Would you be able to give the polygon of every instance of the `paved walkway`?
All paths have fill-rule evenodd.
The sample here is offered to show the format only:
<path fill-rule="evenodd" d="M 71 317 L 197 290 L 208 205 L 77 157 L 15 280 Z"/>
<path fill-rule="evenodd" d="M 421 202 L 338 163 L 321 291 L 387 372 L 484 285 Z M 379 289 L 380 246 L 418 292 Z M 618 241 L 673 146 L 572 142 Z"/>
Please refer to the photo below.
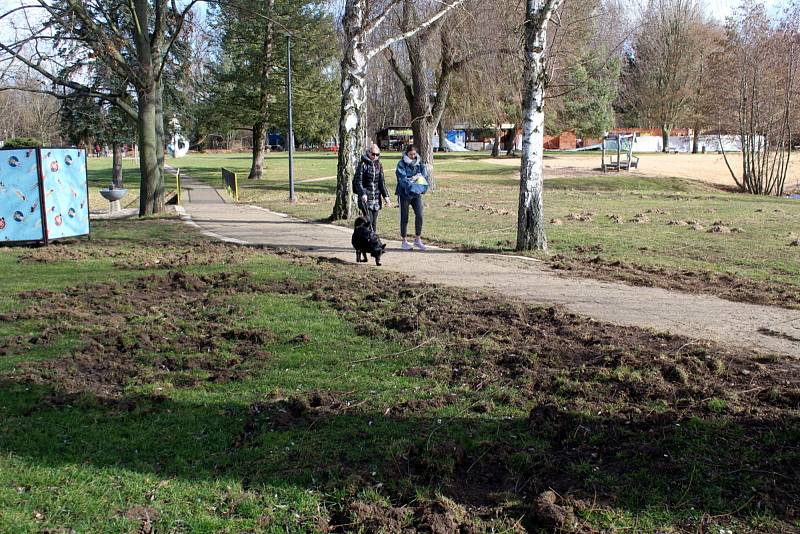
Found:
<path fill-rule="evenodd" d="M 382 268 L 411 274 L 424 281 L 474 289 L 488 289 L 536 304 L 558 304 L 573 312 L 603 321 L 667 331 L 694 339 L 709 339 L 729 345 L 753 348 L 761 351 L 789 355 L 800 358 L 800 312 L 774 307 L 731 302 L 708 295 L 696 295 L 660 289 L 565 276 L 532 259 L 488 254 L 467 253 L 431 248 L 426 253 L 401 251 L 398 241 L 389 240 Z M 243 244 L 261 244 L 276 248 L 295 249 L 312 254 L 338 258 L 355 263 L 355 255 L 350 245 L 350 229 L 300 220 L 259 207 L 232 203 L 213 188 L 186 177 L 182 184 L 187 190 L 185 207 L 194 224 L 213 237 Z M 379 226 L 384 236 L 391 235 L 396 225 L 397 209 L 388 209 L 383 212 Z M 358 265 L 365 269 L 377 267 L 371 262 Z"/>

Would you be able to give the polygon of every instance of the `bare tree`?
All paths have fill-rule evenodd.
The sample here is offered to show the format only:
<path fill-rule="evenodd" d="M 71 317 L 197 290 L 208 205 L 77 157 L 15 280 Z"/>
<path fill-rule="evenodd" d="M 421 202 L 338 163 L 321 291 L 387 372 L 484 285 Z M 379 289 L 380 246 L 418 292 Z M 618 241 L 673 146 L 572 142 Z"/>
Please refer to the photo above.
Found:
<path fill-rule="evenodd" d="M 433 170 L 433 134 L 440 125 L 451 94 L 455 77 L 461 75 L 465 68 L 481 56 L 491 56 L 496 60 L 501 51 L 490 40 L 485 23 L 493 16 L 494 3 L 477 2 L 465 4 L 466 9 L 451 13 L 426 29 L 402 40 L 406 69 L 392 47 L 385 49 L 385 56 L 401 84 L 411 115 L 411 124 L 414 141 L 422 163 L 427 169 L 430 177 L 431 189 L 435 189 L 435 176 Z M 430 9 L 429 3 L 403 0 L 403 7 L 398 26 L 406 34 Z M 440 135 L 440 146 L 445 143 L 442 131 Z"/>
<path fill-rule="evenodd" d="M 373 3 L 366 0 L 346 0 L 342 20 L 342 27 L 344 42 L 344 51 L 341 66 L 341 91 L 342 95 L 339 125 L 339 151 L 337 169 L 337 184 L 335 205 L 331 216 L 332 220 L 347 219 L 351 217 L 353 208 L 352 195 L 352 181 L 357 163 L 364 149 L 365 129 L 366 76 L 368 63 L 373 57 L 401 39 L 408 38 L 429 27 L 455 7 L 460 6 L 465 0 L 442 1 L 442 7 L 430 17 L 403 33 L 392 36 L 372 45 L 368 42 L 400 0 L 390 0 L 377 8 L 375 13 L 370 13 Z"/>
<path fill-rule="evenodd" d="M 770 20 L 762 5 L 755 4 L 741 7 L 727 25 L 727 39 L 723 56 L 723 82 L 732 96 L 727 103 L 719 108 L 719 121 L 721 130 L 723 114 L 735 117 L 735 129 L 739 134 L 742 146 L 742 163 L 741 174 L 735 172 L 724 150 L 726 164 L 734 181 L 743 192 L 762 195 L 783 195 L 790 160 L 792 135 L 791 124 L 796 97 L 797 54 L 800 41 L 797 26 L 793 18 L 777 24 Z"/>
<path fill-rule="evenodd" d="M 37 2 L 8 8 L 0 16 L 0 21 L 7 21 L 18 12 L 33 13 L 25 18 L 27 24 L 24 35 L 18 35 L 13 43 L 0 42 L 0 62 L 12 60 L 36 72 L 51 85 L 37 91 L 62 97 L 65 90 L 80 96 L 99 98 L 117 106 L 137 122 L 141 177 L 139 215 L 159 213 L 164 207 L 163 165 L 164 161 L 164 136 L 163 79 L 171 49 L 181 34 L 185 18 L 197 0 L 188 0 L 180 9 L 173 0 L 37 0 Z M 129 86 L 137 96 L 135 106 L 129 101 L 127 92 L 122 94 L 107 87 L 85 85 L 81 80 L 87 66 L 95 61 L 100 62 Z"/>
<path fill-rule="evenodd" d="M 656 125 L 662 129 L 663 150 L 667 151 L 669 132 L 686 112 L 691 101 L 691 80 L 698 48 L 695 29 L 700 17 L 695 0 L 649 0 L 643 16 L 643 20 L 634 43 L 633 53 L 630 59 L 626 78 L 625 97 L 647 125 Z"/>

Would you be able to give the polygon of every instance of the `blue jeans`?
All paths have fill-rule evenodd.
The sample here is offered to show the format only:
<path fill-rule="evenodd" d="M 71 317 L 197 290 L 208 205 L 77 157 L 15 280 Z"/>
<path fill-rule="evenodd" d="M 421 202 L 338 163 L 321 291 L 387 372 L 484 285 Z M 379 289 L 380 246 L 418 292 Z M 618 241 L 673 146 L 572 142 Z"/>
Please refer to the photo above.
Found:
<path fill-rule="evenodd" d="M 417 196 L 410 198 L 399 197 L 400 211 L 400 231 L 401 237 L 406 238 L 407 234 L 407 230 L 409 213 L 409 206 L 413 209 L 415 216 L 415 236 L 420 236 L 422 231 L 423 221 L 423 204 L 421 195 L 417 195 Z"/>

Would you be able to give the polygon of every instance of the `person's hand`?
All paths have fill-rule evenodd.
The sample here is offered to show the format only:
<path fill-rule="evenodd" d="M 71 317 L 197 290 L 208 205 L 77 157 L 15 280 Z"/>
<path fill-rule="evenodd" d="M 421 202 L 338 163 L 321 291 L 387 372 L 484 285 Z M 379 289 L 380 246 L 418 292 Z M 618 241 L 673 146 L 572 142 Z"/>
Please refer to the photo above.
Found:
<path fill-rule="evenodd" d="M 366 194 L 365 194 L 361 196 L 361 198 L 362 202 L 366 204 L 368 200 L 368 198 Z"/>
<path fill-rule="evenodd" d="M 391 202 L 389 198 L 390 197 L 385 197 L 384 200 L 387 206 L 387 207 L 391 207 Z"/>

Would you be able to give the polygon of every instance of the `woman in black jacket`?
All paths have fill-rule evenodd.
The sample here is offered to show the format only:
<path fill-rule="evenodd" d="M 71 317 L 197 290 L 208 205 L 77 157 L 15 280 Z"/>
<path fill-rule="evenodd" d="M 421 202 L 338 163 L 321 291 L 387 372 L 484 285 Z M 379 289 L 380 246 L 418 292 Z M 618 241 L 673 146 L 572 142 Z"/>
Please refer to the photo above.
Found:
<path fill-rule="evenodd" d="M 357 164 L 354 180 L 354 190 L 358 198 L 360 209 L 370 221 L 373 231 L 377 233 L 378 214 L 384 203 L 388 206 L 390 205 L 389 196 L 385 184 L 383 168 L 379 160 L 381 149 L 374 143 Z"/>

